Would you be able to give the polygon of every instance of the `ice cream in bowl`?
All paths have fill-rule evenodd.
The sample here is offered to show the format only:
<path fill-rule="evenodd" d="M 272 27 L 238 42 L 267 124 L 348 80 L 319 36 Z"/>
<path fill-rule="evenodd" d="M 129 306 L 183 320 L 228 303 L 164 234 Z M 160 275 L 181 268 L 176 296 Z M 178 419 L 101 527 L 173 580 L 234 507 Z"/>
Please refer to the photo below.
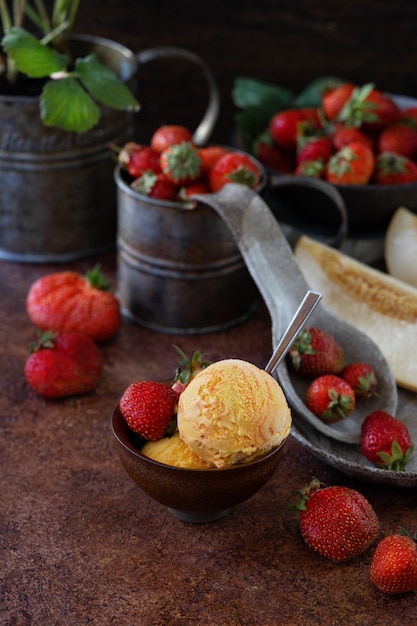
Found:
<path fill-rule="evenodd" d="M 271 374 L 246 361 L 230 358 L 210 364 L 195 375 L 180 393 L 176 405 L 177 422 L 173 434 L 149 442 L 132 431 L 122 412 L 122 401 L 114 411 L 112 425 L 117 449 L 121 462 L 130 478 L 149 496 L 167 507 L 172 514 L 184 521 L 197 523 L 214 521 L 224 516 L 229 509 L 249 499 L 264 486 L 278 468 L 285 442 L 289 436 L 291 425 L 291 413 L 281 386 Z"/>

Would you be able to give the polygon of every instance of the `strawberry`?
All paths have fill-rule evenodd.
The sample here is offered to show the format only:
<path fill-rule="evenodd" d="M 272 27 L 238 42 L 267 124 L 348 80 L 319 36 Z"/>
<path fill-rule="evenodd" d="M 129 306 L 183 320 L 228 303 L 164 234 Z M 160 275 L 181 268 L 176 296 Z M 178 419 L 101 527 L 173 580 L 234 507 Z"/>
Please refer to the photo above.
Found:
<path fill-rule="evenodd" d="M 199 178 L 201 174 L 202 161 L 198 153 L 198 149 L 190 142 L 184 141 L 184 142 L 170 146 L 161 153 L 160 158 L 161 168 L 167 179 L 179 187 L 189 184 Z"/>
<path fill-rule="evenodd" d="M 294 157 L 286 151 L 264 140 L 259 141 L 255 150 L 254 154 L 265 167 L 270 168 L 282 173 L 292 173 L 294 169 Z"/>
<path fill-rule="evenodd" d="M 299 142 L 296 158 L 298 165 L 304 161 L 315 161 L 320 158 L 321 158 L 325 164 L 330 158 L 332 154 L 332 143 L 330 138 L 326 137 L 313 137 Z"/>
<path fill-rule="evenodd" d="M 210 189 L 208 183 L 204 181 L 198 181 L 190 184 L 181 188 L 179 192 L 179 199 L 183 200 L 187 200 L 195 194 L 205 194 L 210 193 Z"/>
<path fill-rule="evenodd" d="M 303 124 L 318 129 L 321 125 L 317 109 L 308 107 L 297 109 L 289 109 L 276 113 L 270 120 L 268 128 L 271 135 L 275 143 L 280 147 L 286 150 L 291 149 L 295 149 L 298 137 Z"/>
<path fill-rule="evenodd" d="M 337 117 L 337 121 L 345 125 L 374 131 L 379 130 L 385 126 L 397 122 L 401 116 L 401 111 L 394 101 L 383 94 L 379 90 L 375 89 L 373 83 L 369 83 L 360 87 L 355 87 L 352 92 L 350 97 L 346 102 Z"/>
<path fill-rule="evenodd" d="M 170 146 L 179 144 L 183 142 L 193 142 L 193 138 L 191 132 L 186 127 L 178 125 L 165 125 L 158 128 L 151 137 L 150 146 L 152 149 L 159 153 L 163 152 Z"/>
<path fill-rule="evenodd" d="M 291 347 L 289 353 L 289 360 L 294 368 L 299 374 L 307 377 L 314 378 L 326 374 L 339 374 L 343 368 L 344 362 L 344 354 L 342 349 L 336 340 L 328 333 L 322 329 L 317 327 L 312 326 L 305 329 L 300 333 Z"/>
<path fill-rule="evenodd" d="M 361 431 L 361 452 L 370 462 L 379 467 L 386 469 L 397 471 L 404 470 L 411 456 L 413 449 L 413 445 L 409 431 L 406 425 L 396 418 L 385 411 L 379 410 L 373 412 L 366 417 L 362 424 Z"/>
<path fill-rule="evenodd" d="M 370 570 L 370 577 L 371 581 L 378 589 L 387 594 L 395 595 L 417 590 L 417 547 L 415 539 L 407 534 L 390 534 L 381 540 L 378 544 L 374 553 Z"/>
<path fill-rule="evenodd" d="M 146 196 L 162 200 L 175 201 L 178 193 L 178 187 L 169 181 L 164 174 L 156 174 L 150 170 L 148 170 L 139 177 L 134 180 L 131 184 L 131 188 L 135 191 Z"/>
<path fill-rule="evenodd" d="M 212 169 L 219 159 L 227 153 L 226 149 L 220 146 L 207 146 L 199 149 L 198 154 L 201 160 L 201 170 L 203 175 L 207 176 L 210 170 Z"/>
<path fill-rule="evenodd" d="M 175 350 L 176 350 L 181 358 L 179 367 L 178 367 L 172 386 L 179 396 L 189 383 L 196 375 L 210 364 L 210 361 L 202 360 L 202 354 L 196 350 L 190 360 L 185 353 L 178 347 L 174 345 Z"/>
<path fill-rule="evenodd" d="M 373 178 L 373 182 L 378 185 L 398 185 L 411 183 L 417 181 L 417 165 L 415 162 L 404 156 L 389 152 L 385 152 L 377 156 L 375 163 L 375 168 Z"/>
<path fill-rule="evenodd" d="M 93 270 L 84 276 L 75 271 L 66 271 L 49 274 L 40 278 L 32 284 L 27 295 L 26 306 L 28 314 L 32 322 L 42 330 L 51 330 L 59 332 L 79 331 L 86 334 L 95 341 L 104 341 L 113 336 L 120 326 L 121 320 L 120 306 L 118 300 L 109 290 L 110 286 L 97 265 Z"/>
<path fill-rule="evenodd" d="M 150 381 L 137 381 L 129 386 L 122 395 L 119 405 L 120 410 L 129 428 L 134 432 L 147 440 L 153 441 L 163 438 L 167 432 L 170 421 L 174 419 L 178 396 L 175 390 L 165 383 Z"/>
<path fill-rule="evenodd" d="M 212 192 L 218 191 L 226 184 L 230 182 L 246 185 L 253 189 L 259 185 L 261 178 L 261 174 L 257 166 L 251 158 L 246 154 L 234 152 L 229 152 L 218 161 L 209 173 L 209 182 Z"/>
<path fill-rule="evenodd" d="M 339 151 L 341 149 L 345 146 L 351 143 L 356 142 L 362 143 L 372 150 L 374 149 L 374 143 L 372 139 L 360 129 L 352 127 L 339 126 L 335 130 L 334 134 L 332 136 L 332 141 L 335 151 Z"/>
<path fill-rule="evenodd" d="M 360 362 L 361 363 L 350 363 L 345 366 L 341 372 L 341 376 L 352 388 L 354 390 L 356 399 L 361 398 L 369 398 L 376 395 L 377 383 L 377 379 L 374 370 L 369 364 Z"/>
<path fill-rule="evenodd" d="M 300 512 L 299 520 L 301 535 L 308 546 L 321 555 L 326 557 L 335 562 L 346 562 L 362 554 L 377 538 L 379 531 L 379 522 L 376 514 L 368 500 L 356 490 L 341 486 L 322 487 L 317 479 L 313 479 L 308 487 L 299 491 L 296 507 Z"/>
<path fill-rule="evenodd" d="M 326 172 L 326 164 L 320 156 L 317 160 L 305 160 L 299 163 L 296 168 L 294 172 L 295 174 L 304 176 L 308 176 L 320 179 L 324 179 Z"/>
<path fill-rule="evenodd" d="M 348 383 L 338 376 L 332 375 L 323 375 L 315 379 L 308 387 L 306 397 L 306 403 L 311 412 L 321 419 L 324 423 L 333 423 L 347 418 L 353 411 L 355 407 L 355 393 Z"/>
<path fill-rule="evenodd" d="M 354 142 L 345 146 L 331 157 L 327 164 L 326 177 L 327 181 L 334 184 L 349 185 L 366 185 L 370 180 L 374 171 L 375 161 L 374 154 L 370 148 L 359 142 Z"/>
<path fill-rule="evenodd" d="M 407 157 L 411 159 L 417 154 L 417 131 L 414 129 L 404 124 L 395 124 L 383 129 L 379 136 L 377 148 L 379 153 L 388 152 L 399 154 Z"/>
<path fill-rule="evenodd" d="M 95 388 L 101 376 L 103 368 L 103 361 L 101 353 L 96 345 L 87 335 L 77 332 L 64 332 L 59 334 L 48 331 L 39 335 L 37 342 L 30 346 L 31 353 L 26 361 L 24 371 L 26 380 L 37 394 L 47 398 L 61 398 L 77 394 L 84 394 Z"/>
<path fill-rule="evenodd" d="M 408 125 L 409 126 L 415 129 L 417 129 L 417 107 L 409 107 L 401 111 L 401 121 Z"/>
<path fill-rule="evenodd" d="M 355 84 L 348 82 L 339 85 L 327 91 L 322 98 L 322 109 L 327 120 L 336 120 L 343 108 L 350 99 L 355 88 Z"/>
<path fill-rule="evenodd" d="M 160 154 L 148 146 L 144 146 L 133 142 L 129 142 L 120 150 L 118 157 L 118 161 L 127 172 L 134 178 L 136 178 L 146 171 L 150 170 L 156 173 L 161 172 L 161 169 L 159 159 Z"/>

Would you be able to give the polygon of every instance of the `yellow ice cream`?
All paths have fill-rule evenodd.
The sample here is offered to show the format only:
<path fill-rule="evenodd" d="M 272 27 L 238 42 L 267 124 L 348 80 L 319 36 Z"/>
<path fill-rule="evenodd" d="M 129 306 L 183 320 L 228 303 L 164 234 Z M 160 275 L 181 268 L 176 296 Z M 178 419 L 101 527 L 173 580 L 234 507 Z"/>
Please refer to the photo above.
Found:
<path fill-rule="evenodd" d="M 250 363 L 239 359 L 227 359 L 212 364 L 200 372 L 188 385 L 179 397 L 178 412 L 178 428 L 180 437 L 192 451 L 208 463 L 220 468 L 249 460 L 279 445 L 289 435 L 291 424 L 291 414 L 285 396 L 278 382 L 269 374 Z"/>
<path fill-rule="evenodd" d="M 197 455 L 180 439 L 178 431 L 170 438 L 166 437 L 156 441 L 149 441 L 142 447 L 141 452 L 148 457 L 158 462 L 177 467 L 192 469 L 207 469 L 214 466 L 210 465 Z"/>

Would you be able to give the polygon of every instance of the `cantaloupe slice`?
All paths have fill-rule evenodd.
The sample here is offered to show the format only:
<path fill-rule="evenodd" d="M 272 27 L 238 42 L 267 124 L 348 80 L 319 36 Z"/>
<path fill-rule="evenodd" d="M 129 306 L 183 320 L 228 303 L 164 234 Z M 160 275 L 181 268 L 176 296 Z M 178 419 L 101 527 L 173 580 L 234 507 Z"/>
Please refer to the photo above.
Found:
<path fill-rule="evenodd" d="M 380 348 L 390 366 L 398 386 L 417 392 L 417 289 L 399 280 L 350 257 L 339 251 L 303 235 L 296 244 L 294 255 L 310 287 L 323 294 L 323 304 L 341 318 L 365 332 Z"/>
<path fill-rule="evenodd" d="M 394 214 L 387 228 L 385 240 L 385 259 L 388 272 L 395 277 L 417 288 L 417 215 L 403 207 L 399 207 Z"/>

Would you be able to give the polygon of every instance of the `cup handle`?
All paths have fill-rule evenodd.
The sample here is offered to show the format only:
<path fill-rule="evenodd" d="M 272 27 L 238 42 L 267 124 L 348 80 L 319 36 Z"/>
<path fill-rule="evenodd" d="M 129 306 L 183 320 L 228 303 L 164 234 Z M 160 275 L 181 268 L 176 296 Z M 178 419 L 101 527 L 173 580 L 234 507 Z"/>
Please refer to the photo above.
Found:
<path fill-rule="evenodd" d="M 207 64 L 195 53 L 186 49 L 175 47 L 164 46 L 145 49 L 137 54 L 137 61 L 140 66 L 156 59 L 167 58 L 175 58 L 187 60 L 197 65 L 202 71 L 208 85 L 209 93 L 208 104 L 204 115 L 200 123 L 193 134 L 193 141 L 198 146 L 204 145 L 209 139 L 218 117 L 220 105 L 220 99 L 218 87 L 213 75 Z"/>
<path fill-rule="evenodd" d="M 340 248 L 348 233 L 348 218 L 345 203 L 343 198 L 337 189 L 331 184 L 325 181 L 311 177 L 298 175 L 269 175 L 268 187 L 272 189 L 279 186 L 288 187 L 295 186 L 308 187 L 321 192 L 329 197 L 338 213 L 340 224 L 337 232 L 330 245 L 337 248 Z"/>

